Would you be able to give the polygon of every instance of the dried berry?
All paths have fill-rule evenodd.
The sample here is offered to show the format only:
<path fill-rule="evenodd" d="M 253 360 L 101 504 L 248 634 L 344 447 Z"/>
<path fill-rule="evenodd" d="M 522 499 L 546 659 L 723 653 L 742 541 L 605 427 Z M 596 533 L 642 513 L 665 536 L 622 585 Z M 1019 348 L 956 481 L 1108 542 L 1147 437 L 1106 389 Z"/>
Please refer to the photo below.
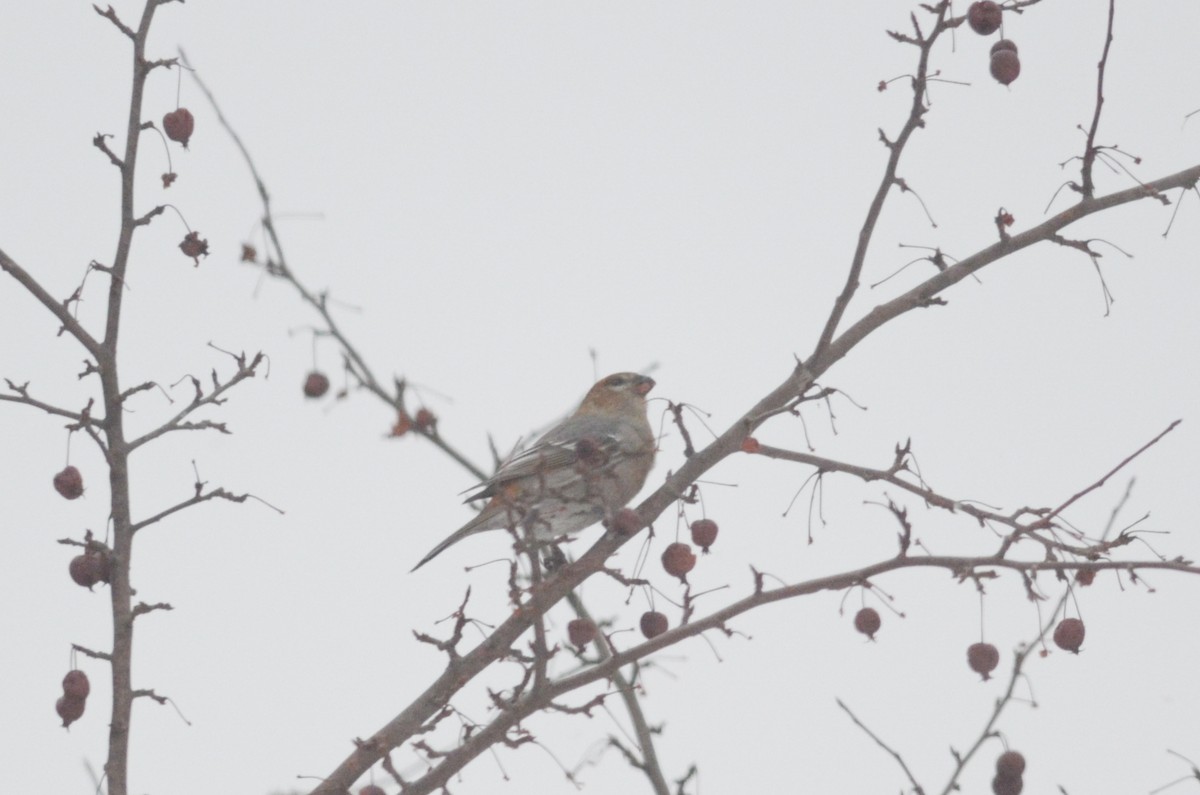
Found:
<path fill-rule="evenodd" d="M 64 499 L 73 500 L 82 495 L 83 491 L 82 475 L 76 467 L 69 465 L 53 477 L 53 484 L 55 489 Z"/>
<path fill-rule="evenodd" d="M 708 553 L 710 547 L 714 542 L 717 536 L 718 531 L 718 527 L 717 523 L 709 519 L 701 519 L 693 522 L 690 526 L 692 542 L 701 547 L 704 553 Z"/>
<path fill-rule="evenodd" d="M 976 643 L 969 646 L 967 655 L 970 668 L 981 675 L 983 680 L 990 680 L 990 672 L 996 668 L 999 662 L 999 652 L 994 645 L 987 643 Z"/>
<path fill-rule="evenodd" d="M 427 431 L 431 431 L 436 428 L 437 418 L 433 412 L 426 408 L 422 407 L 416 413 L 414 422 L 418 430 Z"/>
<path fill-rule="evenodd" d="M 87 676 L 83 671 L 76 669 L 68 672 L 64 677 L 62 684 L 64 695 L 68 697 L 80 699 L 86 699 L 90 692 L 90 684 Z"/>
<path fill-rule="evenodd" d="M 967 21 L 972 30 L 981 35 L 990 35 L 1000 28 L 1002 17 L 1002 10 L 999 5 L 991 0 L 981 0 L 971 4 L 967 12 Z"/>
<path fill-rule="evenodd" d="M 1096 570 L 1091 568 L 1082 568 L 1075 571 L 1074 580 L 1082 586 L 1090 586 L 1094 581 L 1096 574 Z"/>
<path fill-rule="evenodd" d="M 637 512 L 629 508 L 623 508 L 614 516 L 610 524 L 611 529 L 620 535 L 627 536 L 635 533 L 642 528 L 643 523 Z"/>
<path fill-rule="evenodd" d="M 640 629 L 645 638 L 651 639 L 666 632 L 669 626 L 667 617 L 662 613 L 655 611 L 647 611 L 640 617 Z"/>
<path fill-rule="evenodd" d="M 1020 795 L 1023 789 L 1023 781 L 1021 776 L 1011 776 L 1000 773 L 997 773 L 992 782 L 992 788 L 994 795 Z"/>
<path fill-rule="evenodd" d="M 392 427 L 390 432 L 390 436 L 395 437 L 399 437 L 404 435 L 411 429 L 413 424 L 411 419 L 405 412 L 401 412 L 398 416 L 396 421 Z"/>
<path fill-rule="evenodd" d="M 242 245 L 241 262 L 257 263 L 257 249 L 252 245 L 244 243 Z"/>
<path fill-rule="evenodd" d="M 1026 765 L 1025 758 L 1020 752 L 1010 750 L 1004 752 L 997 758 L 996 765 L 996 769 L 998 774 L 1015 777 L 1019 777 L 1023 774 Z"/>
<path fill-rule="evenodd" d="M 163 120 L 163 127 L 166 135 L 169 139 L 181 143 L 185 149 L 194 130 L 194 116 L 185 108 L 181 107 L 164 115 Z"/>
<path fill-rule="evenodd" d="M 63 722 L 63 727 L 69 727 L 70 724 L 78 720 L 83 715 L 85 707 L 85 700 L 81 698 L 76 698 L 64 695 L 56 700 L 56 711 Z"/>
<path fill-rule="evenodd" d="M 1000 50 L 991 56 L 990 70 L 993 77 L 999 82 L 1007 86 L 1017 79 L 1021 71 L 1021 67 L 1017 52 L 1010 50 Z"/>
<path fill-rule="evenodd" d="M 874 640 L 874 636 L 881 626 L 881 620 L 880 616 L 876 610 L 868 607 L 864 607 L 857 612 L 854 618 L 854 624 L 857 631 L 866 635 L 872 640 Z"/>
<path fill-rule="evenodd" d="M 742 440 L 741 449 L 744 452 L 753 454 L 759 452 L 761 448 L 759 441 L 755 438 L 751 436 L 748 436 Z"/>
<path fill-rule="evenodd" d="M 72 580 L 77 584 L 90 590 L 96 584 L 108 581 L 108 559 L 103 553 L 95 552 L 87 552 L 73 558 L 69 565 L 69 573 Z"/>
<path fill-rule="evenodd" d="M 364 786 L 359 792 L 359 795 L 386 795 L 385 790 L 377 785 L 372 784 Z"/>
<path fill-rule="evenodd" d="M 582 650 L 595 639 L 597 632 L 597 628 L 595 623 L 589 619 L 583 618 L 576 618 L 569 622 L 568 627 L 568 636 L 572 644 Z"/>
<path fill-rule="evenodd" d="M 696 563 L 696 557 L 689 545 L 681 542 L 674 542 L 666 547 L 662 555 L 662 564 L 667 573 L 686 582 L 686 576 L 694 567 Z"/>
<path fill-rule="evenodd" d="M 994 55 L 1003 50 L 1007 50 L 1017 54 L 1018 48 L 1013 40 L 1001 39 L 992 45 L 990 51 L 990 55 Z"/>
<path fill-rule="evenodd" d="M 1083 622 L 1077 618 L 1066 618 L 1061 621 L 1055 629 L 1053 638 L 1055 643 L 1064 650 L 1077 654 L 1084 640 L 1085 630 Z"/>
<path fill-rule="evenodd" d="M 303 388 L 304 395 L 309 398 L 319 398 L 326 394 L 330 386 L 330 382 L 327 376 L 317 370 L 309 373 L 306 377 Z"/>
<path fill-rule="evenodd" d="M 179 245 L 180 250 L 187 256 L 194 260 L 195 266 L 199 267 L 199 260 L 200 256 L 209 256 L 208 243 L 206 239 L 201 239 L 196 231 L 190 231 Z"/>

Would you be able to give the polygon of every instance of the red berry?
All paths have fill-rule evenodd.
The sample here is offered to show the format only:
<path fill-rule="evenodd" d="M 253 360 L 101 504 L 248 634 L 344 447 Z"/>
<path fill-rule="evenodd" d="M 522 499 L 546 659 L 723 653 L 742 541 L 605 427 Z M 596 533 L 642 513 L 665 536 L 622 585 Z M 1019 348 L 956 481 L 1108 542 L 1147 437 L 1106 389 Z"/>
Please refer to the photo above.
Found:
<path fill-rule="evenodd" d="M 982 0 L 971 4 L 967 12 L 967 21 L 970 27 L 977 33 L 984 36 L 992 34 L 999 29 L 1002 19 L 1002 10 L 999 5 L 991 0 Z"/>
<path fill-rule="evenodd" d="M 969 646 L 967 654 L 970 668 L 981 675 L 984 681 L 990 679 L 990 672 L 997 667 L 999 660 L 999 652 L 994 645 L 987 643 L 976 643 Z"/>
<path fill-rule="evenodd" d="M 1007 50 L 1017 54 L 1018 51 L 1018 46 L 1011 40 L 1005 39 L 1001 39 L 992 45 L 990 51 L 990 55 L 995 55 L 998 51 Z"/>
<path fill-rule="evenodd" d="M 84 672 L 76 669 L 68 672 L 64 678 L 62 684 L 64 695 L 71 698 L 86 699 L 90 692 L 90 684 L 88 678 Z"/>
<path fill-rule="evenodd" d="M 73 558 L 69 565 L 69 575 L 75 583 L 90 590 L 97 583 L 108 581 L 108 560 L 105 554 L 97 552 L 87 552 Z"/>
<path fill-rule="evenodd" d="M 709 519 L 701 519 L 693 522 L 690 526 L 692 542 L 701 547 L 703 552 L 707 553 L 717 537 L 718 529 L 718 524 Z"/>
<path fill-rule="evenodd" d="M 1085 628 L 1083 622 L 1077 618 L 1066 618 L 1059 623 L 1054 632 L 1054 643 L 1064 650 L 1077 654 L 1083 642 L 1085 634 Z"/>
<path fill-rule="evenodd" d="M 651 639 L 666 632 L 668 628 L 668 618 L 663 614 L 656 611 L 647 611 L 641 616 L 640 623 L 640 628 L 642 633 L 647 639 Z"/>
<path fill-rule="evenodd" d="M 69 727 L 69 725 L 79 719 L 83 715 L 85 706 L 85 700 L 81 698 L 76 698 L 65 695 L 56 700 L 56 711 L 63 722 L 63 727 Z"/>
<path fill-rule="evenodd" d="M 1026 764 L 1025 759 L 1022 754 L 1016 751 L 1009 750 L 1004 752 L 997 758 L 996 765 L 996 769 L 998 774 L 1017 777 L 1021 776 L 1025 769 Z"/>
<path fill-rule="evenodd" d="M 674 542 L 666 547 L 662 555 L 662 564 L 667 573 L 686 582 L 686 576 L 694 567 L 696 563 L 696 558 L 689 545 L 681 542 Z"/>
<path fill-rule="evenodd" d="M 1074 580 L 1082 586 L 1091 586 L 1096 575 L 1096 570 L 1089 568 L 1082 568 L 1075 571 Z"/>
<path fill-rule="evenodd" d="M 359 792 L 359 795 L 386 795 L 385 790 L 377 785 L 372 784 L 363 787 Z"/>
<path fill-rule="evenodd" d="M 1019 76 L 1021 68 L 1017 52 L 1009 50 L 1001 50 L 992 55 L 990 69 L 992 76 L 999 82 L 1005 85 L 1009 85 Z"/>
<path fill-rule="evenodd" d="M 319 398 L 326 394 L 330 386 L 330 382 L 327 376 L 318 371 L 313 371 L 308 374 L 304 383 L 303 390 L 305 396 L 309 398 Z"/>
<path fill-rule="evenodd" d="M 81 496 L 84 491 L 81 474 L 77 468 L 69 465 L 55 475 L 53 479 L 54 488 L 64 499 L 73 500 Z"/>
<path fill-rule="evenodd" d="M 426 408 L 422 407 L 416 412 L 414 423 L 418 430 L 428 431 L 434 429 L 437 423 L 437 418 L 435 414 Z"/>
<path fill-rule="evenodd" d="M 857 612 L 854 619 L 854 623 L 855 627 L 860 633 L 865 634 L 872 640 L 874 640 L 874 636 L 881 626 L 881 618 L 876 610 L 868 607 L 864 607 Z"/>
<path fill-rule="evenodd" d="M 583 618 L 576 618 L 569 622 L 568 627 L 568 636 L 572 644 L 581 649 L 588 645 L 595 639 L 597 632 L 597 628 L 594 622 L 589 619 Z"/>
<path fill-rule="evenodd" d="M 624 536 L 631 535 L 637 532 L 643 526 L 643 522 L 637 512 L 629 508 L 622 508 L 613 518 L 611 522 L 611 528 L 617 533 Z"/>
<path fill-rule="evenodd" d="M 164 115 L 163 120 L 163 127 L 166 135 L 169 139 L 181 143 L 185 149 L 194 130 L 194 116 L 185 108 L 181 107 Z"/>
<path fill-rule="evenodd" d="M 759 441 L 755 438 L 751 436 L 747 436 L 741 443 L 741 450 L 744 452 L 754 454 L 759 452 L 761 448 Z"/>
<path fill-rule="evenodd" d="M 1011 776 L 998 772 L 992 782 L 992 790 L 995 795 L 1020 795 L 1023 789 L 1023 781 L 1021 776 Z"/>

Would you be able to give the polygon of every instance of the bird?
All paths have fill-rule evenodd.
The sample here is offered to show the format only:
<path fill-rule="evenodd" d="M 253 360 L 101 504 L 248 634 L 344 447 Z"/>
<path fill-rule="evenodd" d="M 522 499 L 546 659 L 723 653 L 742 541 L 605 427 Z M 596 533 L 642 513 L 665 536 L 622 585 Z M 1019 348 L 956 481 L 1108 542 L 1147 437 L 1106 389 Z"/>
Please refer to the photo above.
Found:
<path fill-rule="evenodd" d="M 528 446 L 504 461 L 490 478 L 472 488 L 465 502 L 489 500 L 478 514 L 427 553 L 410 571 L 416 571 L 450 546 L 475 533 L 506 528 L 522 531 L 526 537 L 542 541 L 577 532 L 599 521 L 611 518 L 640 491 L 653 465 L 657 444 L 647 416 L 646 396 L 656 383 L 651 377 L 624 371 L 604 378 L 591 387 L 576 411 Z"/>

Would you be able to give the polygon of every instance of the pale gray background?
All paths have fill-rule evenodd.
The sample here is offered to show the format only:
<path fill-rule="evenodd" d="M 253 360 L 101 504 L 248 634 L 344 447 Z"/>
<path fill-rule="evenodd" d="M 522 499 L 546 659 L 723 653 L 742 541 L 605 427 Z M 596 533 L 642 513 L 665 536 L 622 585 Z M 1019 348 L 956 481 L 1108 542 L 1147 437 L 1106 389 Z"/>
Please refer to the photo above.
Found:
<path fill-rule="evenodd" d="M 876 82 L 912 71 L 914 50 L 891 43 L 883 29 L 907 27 L 908 2 L 300 3 L 259 0 L 164 6 L 151 41 L 156 57 L 184 45 L 252 150 L 274 196 L 291 263 L 305 281 L 358 308 L 338 316 L 379 373 L 409 375 L 441 417 L 444 435 L 485 464 L 488 432 L 503 446 L 566 411 L 599 373 L 657 365 L 658 396 L 696 403 L 723 429 L 810 350 L 839 285 L 885 155 L 875 129 L 896 130 L 911 99 L 904 80 L 878 94 Z M 470 516 L 457 495 L 472 479 L 425 443 L 381 439 L 392 418 L 373 398 L 306 404 L 298 388 L 311 362 L 307 312 L 285 287 L 236 262 L 260 212 L 247 172 L 198 91 L 185 77 L 182 99 L 198 118 L 190 152 L 171 147 L 179 182 L 163 193 L 164 151 L 155 133 L 144 135 L 139 210 L 170 201 L 210 243 L 213 253 L 197 270 L 174 248 L 186 230 L 168 213 L 138 234 L 126 305 L 122 374 L 127 384 L 229 367 L 206 343 L 270 354 L 272 376 L 244 384 L 219 414 L 237 434 L 175 434 L 134 459 L 134 511 L 142 517 L 191 494 L 193 458 L 209 483 L 256 494 L 288 511 L 211 503 L 142 534 L 133 573 L 140 598 L 177 608 L 139 621 L 134 680 L 174 699 L 193 725 L 149 701 L 136 706 L 132 792 L 265 794 L 325 773 L 439 672 L 444 660 L 411 636 L 451 612 L 471 583 L 473 616 L 497 622 L 507 614 L 502 567 L 462 568 L 506 554 L 504 536 L 471 539 L 414 576 L 405 573 L 426 549 Z M 1185 425 L 1069 517 L 1089 532 L 1101 527 L 1131 474 L 1139 478 L 1125 518 L 1151 511 L 1152 544 L 1164 554 L 1200 554 L 1195 477 L 1199 465 L 1198 197 L 1190 195 L 1168 240 L 1169 211 L 1150 201 L 1079 225 L 1072 236 L 1102 236 L 1136 255 L 1132 261 L 1101 245 L 1116 306 L 1105 318 L 1096 276 L 1083 254 L 1041 245 L 950 291 L 950 307 L 911 313 L 827 375 L 870 411 L 836 401 L 837 436 L 819 406 L 805 413 L 818 452 L 881 467 L 910 435 L 927 479 L 947 494 L 1009 508 L 1060 503 L 1180 416 Z M 905 785 L 897 768 L 833 704 L 838 695 L 896 747 L 930 790 L 942 786 L 951 758 L 981 727 L 1002 682 L 983 684 L 965 667 L 964 648 L 979 637 L 978 597 L 937 570 L 881 578 L 906 620 L 886 613 L 878 644 L 864 644 L 832 593 L 774 606 L 734 622 L 744 636 L 689 642 L 661 656 L 645 702 L 669 776 L 700 763 L 702 791 L 896 792 Z M 1007 23 L 1025 72 L 1009 91 L 986 75 L 987 41 L 965 30 L 935 60 L 951 83 L 932 87 L 933 111 L 900 168 L 940 224 L 933 230 L 912 196 L 892 197 L 863 277 L 873 283 L 915 256 L 895 243 L 934 245 L 962 257 L 995 239 L 992 217 L 1003 204 L 1024 228 L 1037 222 L 1056 187 L 1070 178 L 1091 114 L 1105 3 L 1050 0 Z M 74 587 L 59 538 L 105 527 L 107 490 L 99 454 L 81 437 L 72 450 L 89 492 L 68 504 L 49 488 L 65 454 L 61 421 L 9 404 L 0 405 L 0 488 L 6 553 L 0 557 L 0 776 L 11 791 L 91 792 L 83 761 L 104 762 L 107 670 L 84 660 L 94 686 L 86 717 L 65 733 L 52 713 L 72 642 L 106 647 L 108 596 Z M 57 295 L 68 296 L 91 259 L 110 262 L 117 228 L 117 173 L 89 141 L 98 130 L 122 135 L 127 106 L 129 43 L 84 2 L 6 3 L 0 16 L 0 244 Z M 1026 792 L 1143 792 L 1188 771 L 1165 748 L 1200 758 L 1195 660 L 1198 581 L 1152 573 L 1156 594 L 1105 575 L 1078 596 L 1089 631 L 1082 657 L 1056 652 L 1028 668 L 1039 708 L 1013 707 L 1001 727 L 1029 759 Z M 806 544 L 808 495 L 780 518 L 807 470 L 739 457 L 713 471 L 703 494 L 722 536 L 693 578 L 711 608 L 748 591 L 751 563 L 789 581 L 863 564 L 893 553 L 894 522 L 874 502 L 896 491 L 831 478 L 814 546 Z M 1152 178 L 1195 163 L 1200 152 L 1200 79 L 1194 63 L 1200 4 L 1121 4 L 1100 139 L 1145 157 L 1138 175 Z M 38 396 L 79 408 L 94 385 L 76 380 L 83 353 L 8 277 L 0 282 L 0 376 L 32 382 Z M 988 588 L 986 635 L 1005 655 L 1036 630 L 1037 615 L 1011 574 Z M 606 717 L 537 717 L 526 725 L 569 768 L 616 728 Z M 547 753 L 531 747 L 499 753 L 516 791 L 573 791 Z M 913 507 L 919 536 L 938 553 L 989 551 L 989 533 Z M 614 756 L 581 774 L 590 792 L 644 791 L 640 776 Z M 645 600 L 591 582 L 583 592 L 595 610 L 633 627 Z M 175 106 L 176 74 L 159 71 L 150 82 L 145 113 L 154 120 Z M 503 777 L 491 758 L 480 758 L 454 791 L 496 792 Z M 132 401 L 131 428 L 150 428 L 174 409 L 150 392 Z M 852 318 L 930 272 L 917 266 L 856 302 Z M 767 443 L 803 448 L 799 422 L 779 419 L 758 434 Z M 680 441 L 669 425 L 651 487 L 680 462 Z M 80 316 L 95 327 L 107 281 L 93 275 Z M 995 745 L 965 778 L 965 792 L 986 791 Z M 477 721 L 489 714 L 476 692 L 459 703 Z M 1099 167 L 1102 191 L 1132 183 Z M 335 348 L 319 346 L 320 367 L 337 372 Z M 664 515 L 652 555 L 676 532 Z M 678 593 L 654 563 L 646 570 L 668 594 Z M 131 25 L 141 4 L 113 4 Z M 631 568 L 633 544 L 614 563 Z"/>

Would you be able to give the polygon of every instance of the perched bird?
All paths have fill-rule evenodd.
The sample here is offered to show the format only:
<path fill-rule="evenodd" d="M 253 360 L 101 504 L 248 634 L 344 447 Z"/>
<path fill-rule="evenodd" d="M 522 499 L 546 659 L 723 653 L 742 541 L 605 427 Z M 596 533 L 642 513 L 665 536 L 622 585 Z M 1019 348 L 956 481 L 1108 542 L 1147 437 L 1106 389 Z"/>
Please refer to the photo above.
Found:
<path fill-rule="evenodd" d="M 611 518 L 640 491 L 653 464 L 656 444 L 647 416 L 645 397 L 655 384 L 654 379 L 634 373 L 617 373 L 600 380 L 591 388 L 576 411 L 533 443 L 504 462 L 492 477 L 477 486 L 466 502 L 489 498 L 482 510 L 462 527 L 436 546 L 413 568 L 413 572 L 458 541 L 473 534 L 489 530 L 511 528 L 523 531 L 525 536 L 542 541 L 577 532 L 601 520 Z"/>

